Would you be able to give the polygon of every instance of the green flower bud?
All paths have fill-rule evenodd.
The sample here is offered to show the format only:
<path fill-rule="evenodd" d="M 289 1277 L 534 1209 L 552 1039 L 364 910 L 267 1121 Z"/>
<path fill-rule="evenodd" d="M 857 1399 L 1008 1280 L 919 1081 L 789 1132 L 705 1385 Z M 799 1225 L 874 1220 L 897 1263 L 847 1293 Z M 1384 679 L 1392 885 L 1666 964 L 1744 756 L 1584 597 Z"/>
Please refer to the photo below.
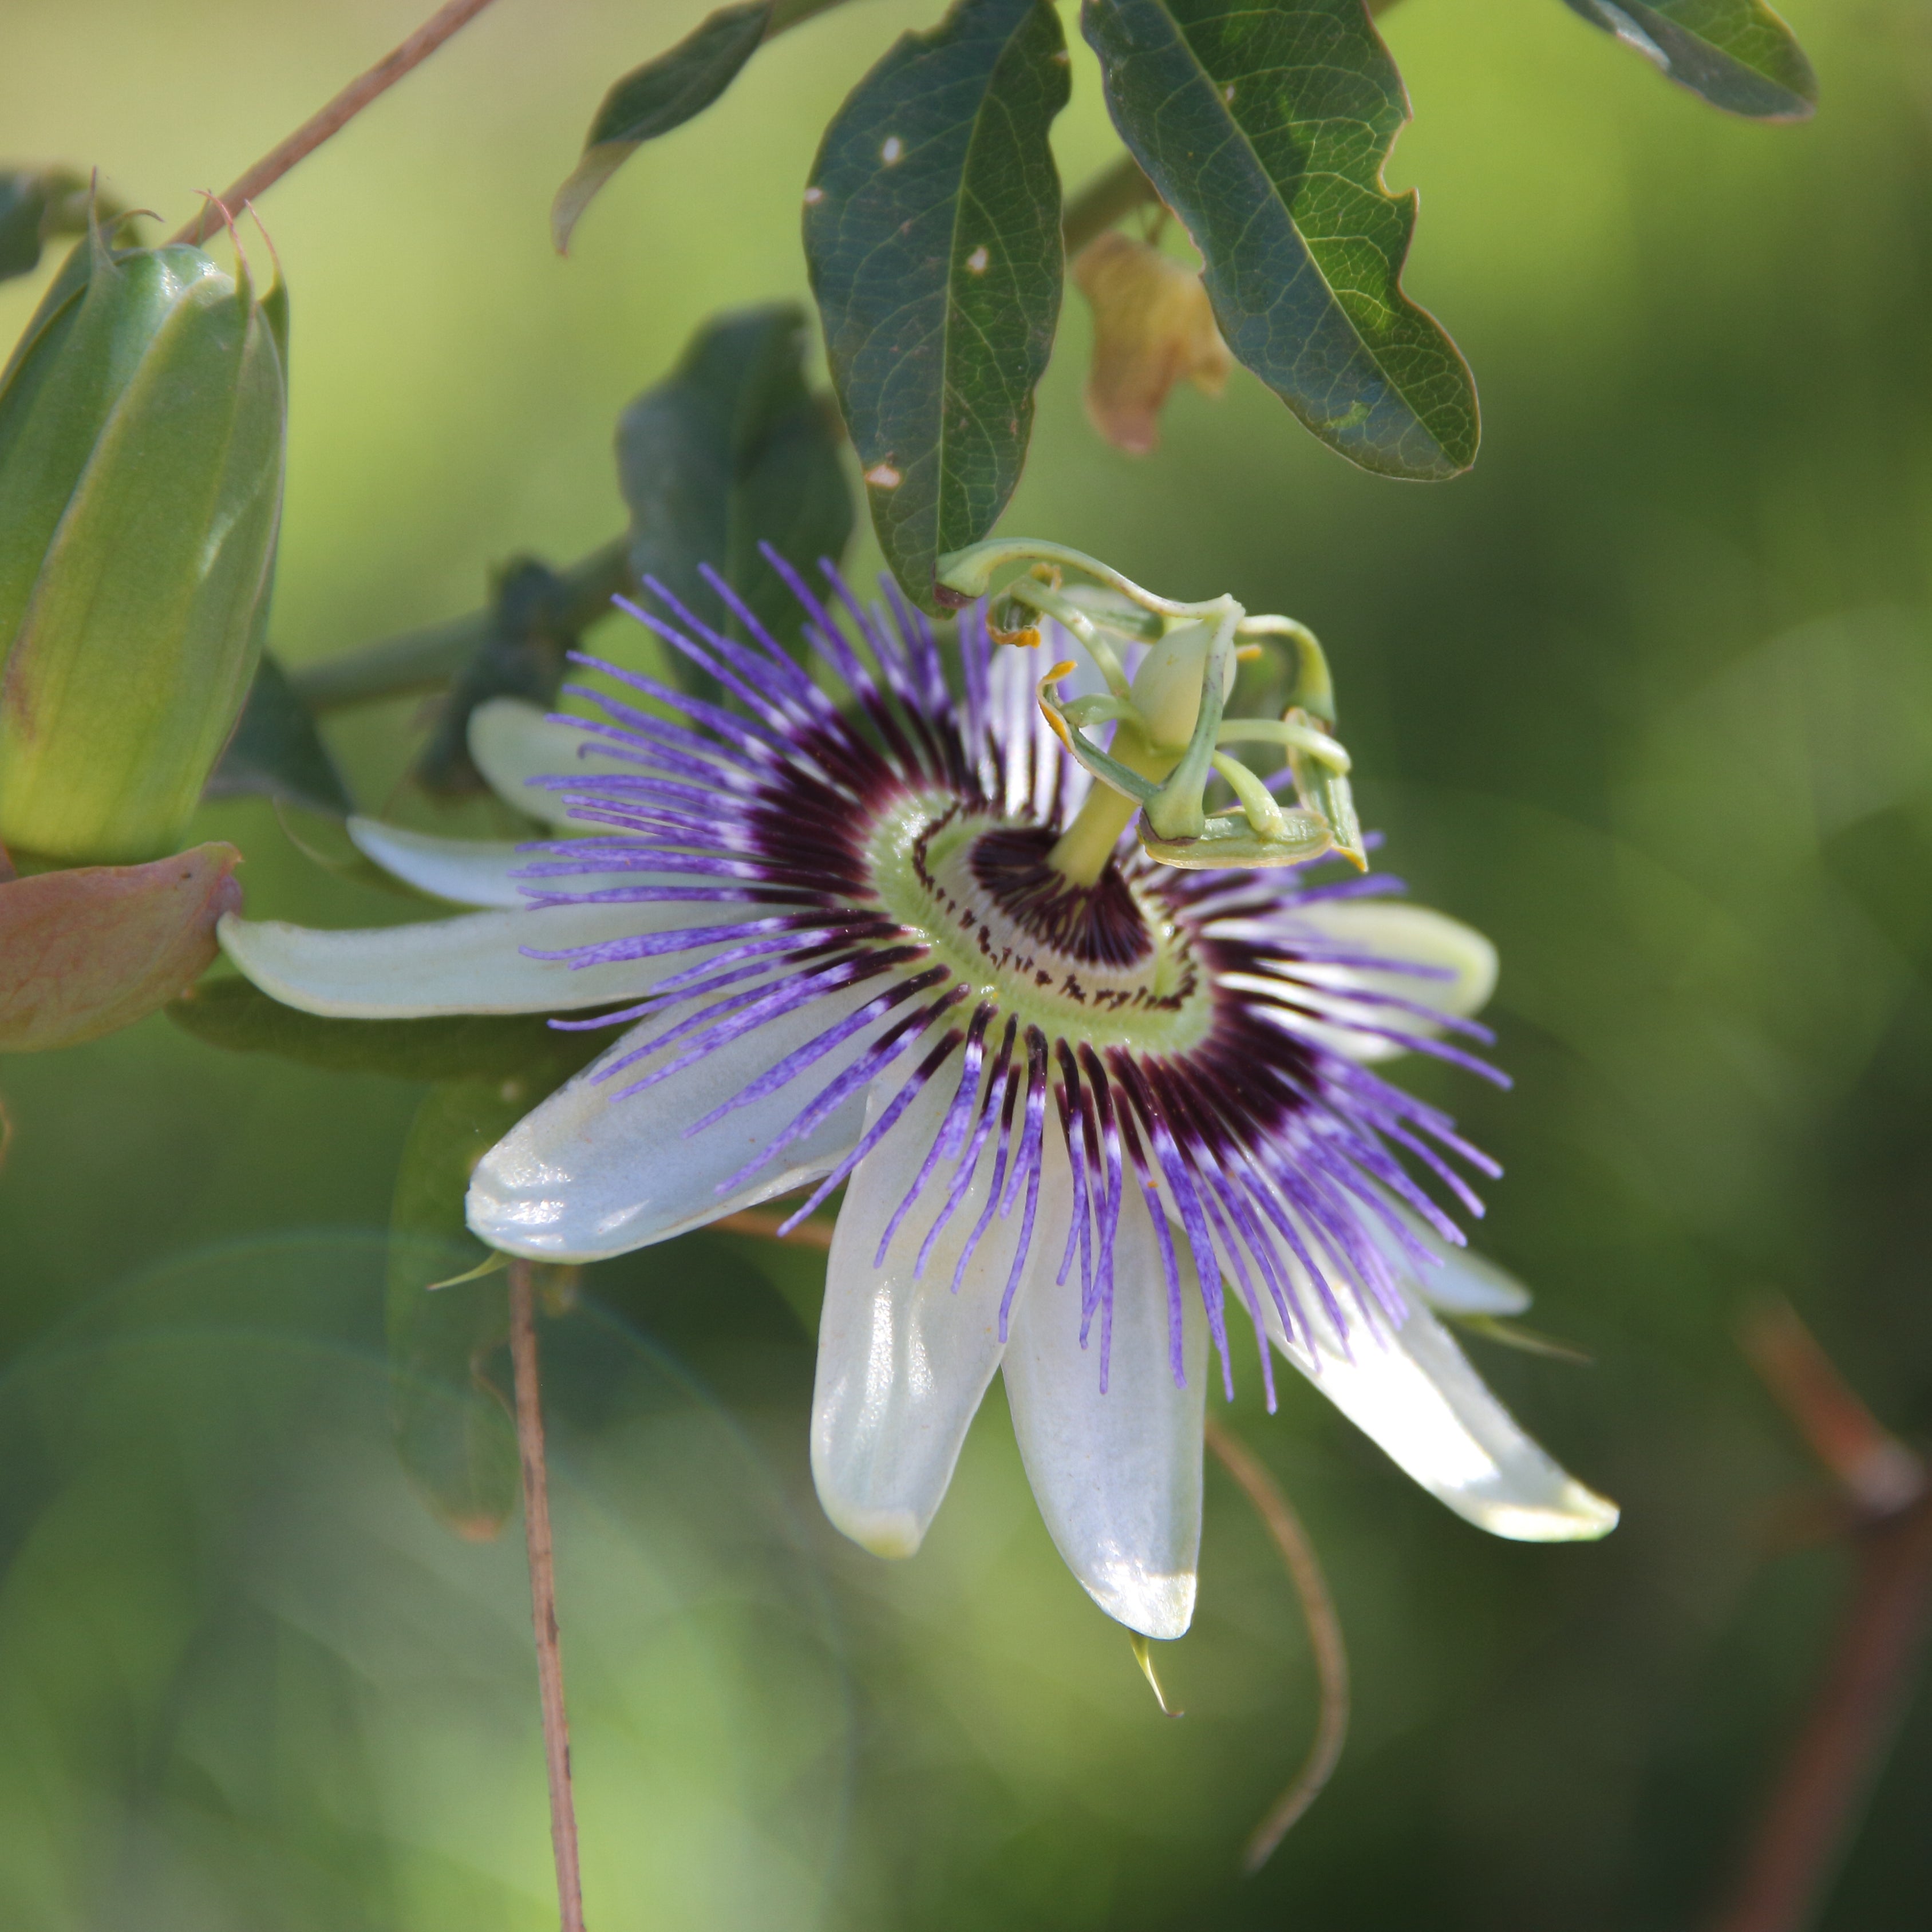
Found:
<path fill-rule="evenodd" d="M 286 301 L 279 284 L 258 301 L 245 270 L 231 278 L 197 248 L 176 245 L 115 254 L 95 232 L 75 250 L 32 320 L 0 380 L 0 844 L 54 859 L 86 862 L 142 860 L 172 848 L 238 713 L 258 658 L 280 512 L 286 425 Z"/>

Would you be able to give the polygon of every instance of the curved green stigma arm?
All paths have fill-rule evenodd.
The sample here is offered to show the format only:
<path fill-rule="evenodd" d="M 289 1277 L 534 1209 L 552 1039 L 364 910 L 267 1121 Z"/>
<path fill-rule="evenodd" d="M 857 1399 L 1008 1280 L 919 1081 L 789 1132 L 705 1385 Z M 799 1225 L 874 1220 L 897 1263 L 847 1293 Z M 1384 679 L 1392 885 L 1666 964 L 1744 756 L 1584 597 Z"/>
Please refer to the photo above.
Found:
<path fill-rule="evenodd" d="M 1058 664 L 1038 685 L 1040 707 L 1070 752 L 1098 782 L 1050 855 L 1050 862 L 1076 882 L 1094 883 L 1106 868 L 1123 832 L 1138 814 L 1142 848 L 1162 862 L 1184 866 L 1262 866 L 1303 862 L 1330 849 L 1366 866 L 1348 782 L 1350 758 L 1331 732 L 1335 710 L 1332 679 L 1319 642 L 1307 627 L 1285 616 L 1250 614 L 1231 596 L 1191 603 L 1160 597 L 1099 560 L 1063 544 L 1016 538 L 991 540 L 941 559 L 939 582 L 962 597 L 990 595 L 996 574 L 1010 564 L 1029 567 L 1000 586 L 1008 608 L 1051 618 L 1083 645 L 1105 681 L 1108 692 L 1062 701 L 1054 686 L 1073 666 Z M 1297 668 L 1287 714 L 1280 718 L 1226 718 L 1222 713 L 1240 646 L 1278 639 L 1294 647 Z M 1221 748 L 1244 742 L 1278 746 L 1286 752 L 1299 803 L 1284 808 L 1255 772 Z M 1232 812 L 1208 814 L 1205 789 L 1217 775 L 1234 794 Z M 1135 680 L 1128 679 L 1118 646 L 1130 642 L 1154 646 Z M 1110 722 L 1116 728 L 1111 748 L 1095 743 L 1082 728 Z M 1065 572 L 1077 573 L 1098 590 L 1066 585 Z M 1028 622 L 1024 642 L 1036 641 L 1037 628 Z"/>

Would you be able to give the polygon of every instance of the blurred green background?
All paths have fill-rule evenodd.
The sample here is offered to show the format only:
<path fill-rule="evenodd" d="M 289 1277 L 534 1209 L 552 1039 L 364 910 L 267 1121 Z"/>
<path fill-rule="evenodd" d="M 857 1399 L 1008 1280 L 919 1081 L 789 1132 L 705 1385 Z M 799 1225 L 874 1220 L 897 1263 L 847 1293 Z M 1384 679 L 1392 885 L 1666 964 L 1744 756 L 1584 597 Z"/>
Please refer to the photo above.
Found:
<path fill-rule="evenodd" d="M 1246 377 L 1220 406 L 1180 394 L 1162 449 L 1136 462 L 1102 446 L 1082 420 L 1086 318 L 1076 299 L 1042 392 L 1032 466 L 1006 524 L 1102 554 L 1180 596 L 1237 593 L 1312 622 L 1328 642 L 1366 819 L 1390 835 L 1384 858 L 1425 900 L 1484 926 L 1504 958 L 1499 1053 L 1509 1095 L 1418 1075 L 1508 1169 L 1483 1242 L 1539 1291 L 1537 1321 L 1595 1358 L 1588 1369 L 1483 1349 L 1480 1366 L 1544 1441 L 1625 1507 L 1600 1546 L 1526 1549 L 1484 1539 L 1411 1487 L 1312 1391 L 1269 1419 L 1250 1361 L 1234 1418 L 1305 1513 L 1328 1567 L 1353 1653 L 1356 1726 L 1339 1775 L 1258 1879 L 1238 1873 L 1246 1832 L 1300 1760 L 1313 1717 L 1300 1621 L 1254 1522 L 1210 1465 L 1201 1610 L 1192 1634 L 1162 1657 L 1184 1720 L 1162 1717 L 1124 1635 L 1063 1571 L 1035 1515 L 996 1396 L 925 1552 L 888 1568 L 844 1545 L 818 1515 L 805 1456 L 811 1261 L 736 1238 L 703 1235 L 591 1271 L 581 1309 L 549 1325 L 560 1587 L 593 1926 L 624 1928 L 1690 1926 L 1708 1905 L 1812 1682 L 1846 1574 L 1844 1557 L 1775 1547 L 1776 1507 L 1815 1476 L 1778 1412 L 1742 1365 L 1734 1324 L 1768 1288 L 1788 1293 L 1884 1419 L 1909 1436 L 1932 1431 L 1932 19 L 1919 0 L 1792 1 L 1824 105 L 1797 130 L 1726 121 L 1550 1 L 1409 0 L 1386 20 L 1418 124 L 1390 177 L 1424 201 L 1408 286 L 1444 320 L 1476 367 L 1486 411 L 1474 472 L 1447 487 L 1364 476 L 1324 453 Z M 164 1021 L 68 1052 L 0 1062 L 15 1136 L 0 1188 L 0 1922 L 9 1932 L 516 1932 L 555 1923 L 519 1538 L 460 1542 L 435 1525 L 391 1456 L 383 1419 L 380 1233 L 417 1088 L 197 1046 Z M 593 106 L 619 71 L 669 43 L 698 5 L 500 2 L 268 197 L 263 209 L 294 293 L 293 417 L 277 647 L 292 662 L 479 602 L 487 569 L 517 550 L 572 558 L 621 521 L 609 449 L 616 412 L 717 307 L 804 292 L 796 200 L 819 129 L 888 36 L 937 10 L 870 4 L 785 38 L 708 116 L 645 154 L 611 185 L 579 231 L 572 258 L 548 251 L 547 205 Z M 10 0 L 0 25 L 0 151 L 97 165 L 115 191 L 178 220 L 416 22 L 406 0 Z M 1932 1712 L 1908 1716 L 1822 1923 L 1871 1932 L 1925 1924 Z M 196 835 L 234 838 L 256 914 L 364 923 L 407 909 L 328 874 L 264 806 L 207 808 Z M 400 703 L 329 728 L 368 806 L 394 786 L 416 725 Z M 1113 151 L 1088 58 L 1058 134 L 1076 182 Z M 0 289 L 0 336 L 10 340 L 38 295 Z"/>

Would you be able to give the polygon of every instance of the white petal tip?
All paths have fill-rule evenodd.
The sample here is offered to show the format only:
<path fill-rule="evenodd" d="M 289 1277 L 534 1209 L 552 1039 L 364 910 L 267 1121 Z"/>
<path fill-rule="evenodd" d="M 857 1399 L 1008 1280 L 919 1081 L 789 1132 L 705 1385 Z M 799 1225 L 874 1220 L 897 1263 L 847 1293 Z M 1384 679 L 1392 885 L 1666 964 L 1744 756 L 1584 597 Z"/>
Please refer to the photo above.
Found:
<path fill-rule="evenodd" d="M 363 856 L 393 877 L 432 897 L 455 905 L 517 910 L 528 906 L 530 899 L 512 873 L 526 861 L 515 842 L 457 838 L 413 832 L 358 814 L 346 820 L 346 835 Z"/>
<path fill-rule="evenodd" d="M 1438 1254 L 1438 1265 L 1414 1269 L 1412 1284 L 1423 1300 L 1438 1311 L 1451 1316 L 1516 1317 L 1528 1311 L 1534 1298 L 1527 1288 L 1480 1255 L 1468 1250 L 1447 1250 Z"/>
<path fill-rule="evenodd" d="M 1124 1566 L 1098 1578 L 1080 1580 L 1096 1604 L 1112 1618 L 1146 1637 L 1170 1641 L 1185 1635 L 1190 1626 L 1197 1594 L 1197 1576 L 1193 1570 L 1158 1574 Z"/>
<path fill-rule="evenodd" d="M 549 1224 L 563 1220 L 569 1204 L 561 1192 L 551 1197 L 527 1192 L 498 1192 L 492 1187 L 483 1168 L 505 1144 L 500 1142 L 479 1166 L 465 1200 L 465 1221 L 470 1232 L 488 1245 L 515 1257 L 557 1264 L 583 1264 L 609 1258 L 643 1243 L 617 1240 L 592 1247 L 570 1244 Z"/>
<path fill-rule="evenodd" d="M 1479 1527 L 1502 1538 L 1524 1542 L 1549 1543 L 1592 1541 L 1603 1538 L 1616 1527 L 1621 1514 L 1618 1506 L 1570 1479 L 1546 1503 L 1500 1502 L 1486 1504 L 1470 1498 L 1463 1513 Z"/>
<path fill-rule="evenodd" d="M 910 1558 L 920 1548 L 926 1526 L 911 1511 L 902 1508 L 866 1508 L 820 1494 L 828 1517 L 841 1532 L 875 1556 L 893 1561 Z"/>

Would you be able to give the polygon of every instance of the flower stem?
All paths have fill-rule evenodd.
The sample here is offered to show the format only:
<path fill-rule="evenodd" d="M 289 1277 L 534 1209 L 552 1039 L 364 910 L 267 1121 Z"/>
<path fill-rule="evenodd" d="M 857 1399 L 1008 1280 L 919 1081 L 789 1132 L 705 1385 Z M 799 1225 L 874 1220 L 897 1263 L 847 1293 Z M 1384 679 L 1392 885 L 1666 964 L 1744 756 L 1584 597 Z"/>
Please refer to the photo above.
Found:
<path fill-rule="evenodd" d="M 1210 1415 L 1205 1422 L 1205 1443 L 1244 1491 L 1278 1550 L 1300 1600 L 1318 1677 L 1320 1702 L 1315 1736 L 1300 1769 L 1250 1836 L 1244 1856 L 1246 1870 L 1254 1874 L 1267 1862 L 1283 1837 L 1319 1795 L 1339 1760 L 1348 1726 L 1350 1698 L 1347 1658 L 1340 1623 L 1316 1551 L 1300 1519 L 1267 1468 L 1231 1431 Z"/>
<path fill-rule="evenodd" d="M 497 615 L 490 607 L 294 668 L 289 675 L 297 694 L 312 710 L 320 712 L 440 688 L 461 671 L 490 636 Z M 587 628 L 609 612 L 612 597 L 634 586 L 628 574 L 628 538 L 620 536 L 562 572 L 565 592 L 560 621 L 573 632 Z"/>
<path fill-rule="evenodd" d="M 1090 180 L 1066 202 L 1062 218 L 1064 250 L 1071 256 L 1142 206 L 1159 202 L 1155 188 L 1131 154 L 1124 154 Z"/>
<path fill-rule="evenodd" d="M 218 198 L 206 202 L 199 214 L 172 238 L 175 244 L 198 244 L 260 195 L 483 10 L 490 0 L 448 0 L 446 4 L 383 58 L 351 82 L 308 120 L 245 172 Z"/>
<path fill-rule="evenodd" d="M 555 1599 L 554 1558 L 534 1316 L 532 1264 L 514 1258 L 508 1264 L 512 1352 L 517 1428 L 524 1493 L 526 1545 L 550 1802 L 551 1831 L 562 1932 L 584 1932 L 571 1772 L 568 1736 Z"/>
<path fill-rule="evenodd" d="M 821 1220 L 808 1220 L 786 1234 L 780 1232 L 787 1217 L 782 1212 L 766 1209 L 748 1209 L 724 1216 L 710 1225 L 715 1230 L 829 1251 L 832 1245 L 832 1224 Z"/>

